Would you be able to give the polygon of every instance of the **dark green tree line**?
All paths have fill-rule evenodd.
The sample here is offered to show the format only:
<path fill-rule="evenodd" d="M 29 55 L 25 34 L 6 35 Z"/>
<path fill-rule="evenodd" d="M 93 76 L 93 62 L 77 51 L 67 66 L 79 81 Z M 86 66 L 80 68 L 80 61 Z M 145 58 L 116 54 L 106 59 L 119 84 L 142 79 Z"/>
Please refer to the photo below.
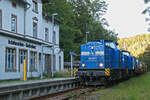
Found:
<path fill-rule="evenodd" d="M 113 31 L 107 30 L 103 27 L 108 23 L 103 23 L 102 19 L 103 20 L 106 20 L 101 17 L 105 14 L 105 13 L 107 10 L 107 5 L 105 1 L 101 0 L 59 0 L 50 0 L 50 4 L 45 4 L 43 8 L 44 12 L 46 13 L 50 16 L 54 13 L 58 13 L 57 19 L 58 18 L 61 22 L 62 20 L 63 24 L 60 24 L 60 47 L 64 49 L 65 57 L 65 61 L 69 61 L 70 59 L 69 51 L 73 51 L 79 54 L 80 54 L 80 45 L 84 43 L 85 43 L 85 38 L 86 32 L 89 32 L 88 37 L 88 41 L 90 41 L 102 39 L 110 39 L 115 41 L 117 40 L 117 36 Z"/>

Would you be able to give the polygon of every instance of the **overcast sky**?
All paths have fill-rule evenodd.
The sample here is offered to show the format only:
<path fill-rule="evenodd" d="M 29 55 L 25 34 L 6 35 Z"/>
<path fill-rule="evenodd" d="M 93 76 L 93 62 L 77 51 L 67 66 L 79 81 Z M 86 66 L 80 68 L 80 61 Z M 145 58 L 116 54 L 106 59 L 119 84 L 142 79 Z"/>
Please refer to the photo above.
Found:
<path fill-rule="evenodd" d="M 105 16 L 105 17 L 113 30 L 114 28 L 115 30 L 119 35 L 118 36 L 122 38 L 123 37 L 128 37 L 143 33 L 147 33 L 147 28 L 145 20 L 145 15 L 143 15 L 141 14 L 142 10 L 146 7 L 145 6 L 143 1 L 145 0 L 105 0 L 109 3 L 108 8 L 108 10 Z"/>

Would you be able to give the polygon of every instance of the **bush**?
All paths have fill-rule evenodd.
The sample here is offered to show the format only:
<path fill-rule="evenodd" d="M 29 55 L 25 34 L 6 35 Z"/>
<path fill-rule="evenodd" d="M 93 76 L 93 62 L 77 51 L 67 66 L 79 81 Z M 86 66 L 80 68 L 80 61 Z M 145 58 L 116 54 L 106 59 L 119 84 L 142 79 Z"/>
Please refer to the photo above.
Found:
<path fill-rule="evenodd" d="M 68 71 L 63 70 L 63 71 L 56 72 L 54 76 L 57 77 L 71 77 L 71 73 Z"/>

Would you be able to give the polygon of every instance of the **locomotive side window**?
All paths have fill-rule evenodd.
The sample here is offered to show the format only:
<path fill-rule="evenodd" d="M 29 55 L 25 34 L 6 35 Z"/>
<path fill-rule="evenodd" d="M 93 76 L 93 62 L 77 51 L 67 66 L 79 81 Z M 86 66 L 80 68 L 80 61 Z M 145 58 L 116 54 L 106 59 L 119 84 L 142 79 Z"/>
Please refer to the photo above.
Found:
<path fill-rule="evenodd" d="M 109 43 L 110 44 L 109 42 L 105 42 L 105 46 L 110 47 Z"/>
<path fill-rule="evenodd" d="M 124 55 L 129 56 L 129 53 L 127 52 L 123 52 Z"/>

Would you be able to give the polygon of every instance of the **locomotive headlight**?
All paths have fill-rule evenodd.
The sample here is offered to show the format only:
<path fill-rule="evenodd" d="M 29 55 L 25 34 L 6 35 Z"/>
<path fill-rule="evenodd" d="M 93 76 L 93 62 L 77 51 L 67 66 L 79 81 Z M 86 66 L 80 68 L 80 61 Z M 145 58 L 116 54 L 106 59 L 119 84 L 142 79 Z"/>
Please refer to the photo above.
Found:
<path fill-rule="evenodd" d="M 94 48 L 92 45 L 91 49 L 93 50 Z"/>
<path fill-rule="evenodd" d="M 105 64 L 101 63 L 99 65 L 100 67 L 104 67 L 102 66 Z"/>
<path fill-rule="evenodd" d="M 82 66 L 85 67 L 85 64 L 83 62 Z"/>

